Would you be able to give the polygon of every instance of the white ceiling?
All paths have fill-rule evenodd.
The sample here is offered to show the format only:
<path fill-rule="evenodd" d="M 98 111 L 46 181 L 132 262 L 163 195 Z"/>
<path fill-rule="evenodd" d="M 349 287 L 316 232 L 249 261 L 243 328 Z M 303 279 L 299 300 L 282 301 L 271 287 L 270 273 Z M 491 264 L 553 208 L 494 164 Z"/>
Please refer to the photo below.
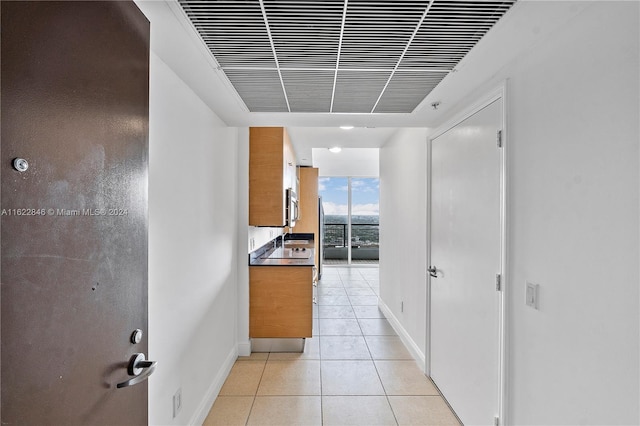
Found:
<path fill-rule="evenodd" d="M 343 144 L 343 147 L 380 147 L 389 139 L 396 129 L 404 127 L 435 127 L 447 120 L 471 96 L 484 86 L 499 69 L 519 56 L 524 55 L 531 46 L 543 41 L 566 22 L 576 16 L 589 5 L 589 1 L 552 1 L 519 0 L 411 113 L 324 113 L 250 112 L 245 105 L 176 0 L 157 1 L 153 0 L 135 0 L 152 23 L 152 50 L 180 76 L 218 116 L 226 125 L 234 127 L 265 126 L 284 126 L 289 129 L 298 159 L 307 158 L 309 162 L 300 160 L 304 164 L 310 164 L 311 148 Z M 342 125 L 354 125 L 355 129 L 346 132 L 337 128 Z M 440 103 L 436 110 L 430 104 Z"/>
<path fill-rule="evenodd" d="M 379 177 L 379 160 L 380 150 L 376 148 L 344 148 L 340 153 L 333 153 L 325 148 L 313 148 L 313 167 L 319 168 L 319 177 L 343 177 L 347 176 L 354 177 Z"/>
<path fill-rule="evenodd" d="M 395 132 L 397 128 L 356 128 L 349 130 L 345 130 L 338 128 L 314 127 L 287 127 L 291 140 L 296 142 L 294 147 L 299 164 L 304 165 L 312 165 L 312 148 L 328 148 L 336 146 L 343 148 L 380 148 Z"/>

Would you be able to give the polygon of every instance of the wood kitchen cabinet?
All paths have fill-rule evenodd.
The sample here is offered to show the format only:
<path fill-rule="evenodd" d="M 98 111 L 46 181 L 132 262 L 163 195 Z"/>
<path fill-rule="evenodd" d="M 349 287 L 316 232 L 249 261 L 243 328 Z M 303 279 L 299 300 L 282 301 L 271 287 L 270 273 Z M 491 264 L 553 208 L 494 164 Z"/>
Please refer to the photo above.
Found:
<path fill-rule="evenodd" d="M 249 335 L 253 338 L 312 338 L 313 310 L 313 268 L 309 266 L 288 266 L 249 266 L 250 282 L 250 316 Z"/>
<path fill-rule="evenodd" d="M 287 225 L 286 216 L 286 189 L 293 188 L 297 193 L 296 157 L 289 137 L 285 128 L 281 127 L 250 127 L 249 169 L 249 226 L 266 226 L 283 227 Z"/>
<path fill-rule="evenodd" d="M 299 167 L 299 189 L 300 217 L 296 223 L 292 232 L 297 233 L 305 233 L 314 234 L 315 262 L 315 266 L 319 267 L 319 227 L 319 210 L 318 187 L 319 169 L 311 167 Z"/>

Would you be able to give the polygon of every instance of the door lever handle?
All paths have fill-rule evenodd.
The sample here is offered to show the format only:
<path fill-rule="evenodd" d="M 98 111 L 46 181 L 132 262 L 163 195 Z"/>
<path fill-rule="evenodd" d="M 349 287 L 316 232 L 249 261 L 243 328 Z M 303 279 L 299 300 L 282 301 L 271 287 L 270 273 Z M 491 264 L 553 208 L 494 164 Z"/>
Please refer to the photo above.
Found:
<path fill-rule="evenodd" d="M 437 270 L 435 266 L 430 266 L 427 271 L 429 272 L 430 277 L 437 278 Z"/>
<path fill-rule="evenodd" d="M 142 353 L 137 353 L 131 356 L 127 371 L 128 370 L 129 376 L 135 376 L 124 382 L 118 383 L 116 387 L 119 388 L 123 388 L 131 386 L 146 380 L 155 370 L 157 363 L 156 361 L 147 361 L 145 355 Z"/>

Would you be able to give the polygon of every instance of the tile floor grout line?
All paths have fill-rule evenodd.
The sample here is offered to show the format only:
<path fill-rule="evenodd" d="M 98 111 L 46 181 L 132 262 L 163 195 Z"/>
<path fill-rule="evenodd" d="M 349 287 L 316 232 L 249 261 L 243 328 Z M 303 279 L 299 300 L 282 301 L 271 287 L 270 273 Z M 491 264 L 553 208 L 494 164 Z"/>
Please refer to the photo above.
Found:
<path fill-rule="evenodd" d="M 400 425 L 390 400 L 387 390 L 383 381 L 380 375 L 377 364 L 375 359 L 373 359 L 373 355 L 370 348 L 369 349 L 369 344 L 366 338 L 364 338 L 365 342 L 370 353 L 375 370 L 384 392 L 386 400 L 388 404 L 394 418 L 396 425 Z M 374 293 L 375 294 L 375 292 L 365 277 L 366 282 Z M 362 328 L 360 324 L 358 319 L 359 326 Z M 376 295 L 379 300 L 379 295 Z M 364 330 L 363 335 L 364 337 Z"/>
<path fill-rule="evenodd" d="M 255 394 L 253 395 L 253 399 L 246 422 L 245 421 L 245 426 L 248 426 L 248 423 L 251 416 L 251 414 L 255 404 L 259 388 L 263 378 L 267 363 L 271 355 L 270 351 L 265 361 L 263 369 L 258 382 L 258 386 L 256 388 Z"/>
<path fill-rule="evenodd" d="M 399 422 L 396 415 L 392 405 L 390 401 L 388 393 L 380 375 L 377 364 L 376 363 L 374 359 L 373 364 L 377 374 L 385 394 L 385 397 L 393 415 L 397 426 L 398 424 L 399 426 Z"/>
<path fill-rule="evenodd" d="M 322 366 L 324 359 L 322 353 L 321 344 L 319 351 L 320 363 L 320 378 L 321 394 L 320 398 L 321 408 L 321 424 L 324 425 L 324 392 L 322 380 Z M 344 286 L 344 281 L 343 283 L 342 278 L 338 273 L 338 279 L 340 282 L 341 286 L 335 288 L 341 288 L 344 292 L 346 296 L 346 290 Z M 320 328 L 320 318 L 318 318 L 318 324 Z M 334 305 L 328 305 L 331 306 L 336 306 Z M 317 314 L 320 316 L 320 313 Z M 320 329 L 319 332 L 321 333 Z"/>
<path fill-rule="evenodd" d="M 373 355 L 370 349 L 367 341 L 364 335 L 364 333 L 358 319 L 356 319 L 359 329 L 360 327 L 361 334 L 367 348 L 370 357 L 372 362 L 373 362 Z M 354 304 L 351 304 L 351 308 L 353 309 Z M 375 367 L 375 362 L 374 365 Z"/>
<path fill-rule="evenodd" d="M 321 336 L 320 323 L 320 306 L 318 303 L 318 316 L 317 320 L 318 324 L 318 354 L 319 360 L 320 382 L 320 415 L 321 425 L 324 425 L 323 396 L 322 372 L 322 359 L 323 361 L 322 354 Z M 320 296 L 318 294 L 318 299 Z M 320 285 L 320 282 L 317 284 Z"/>
<path fill-rule="evenodd" d="M 390 386 L 393 387 L 393 383 L 389 382 L 386 386 L 382 379 L 380 371 L 385 369 L 384 364 L 378 365 L 378 362 L 382 363 L 387 362 L 404 362 L 408 363 L 414 361 L 411 359 L 406 359 L 384 358 L 376 360 L 367 337 L 375 338 L 373 345 L 375 348 L 376 337 L 381 336 L 388 336 L 383 330 L 381 335 L 376 328 L 369 331 L 374 334 L 365 335 L 364 324 L 368 321 L 375 322 L 387 321 L 384 316 L 380 316 L 380 312 L 379 307 L 372 305 L 354 305 L 349 294 L 347 294 L 348 305 L 325 305 L 327 310 L 335 310 L 341 307 L 349 311 L 353 314 L 353 318 L 329 318 L 327 319 L 339 326 L 341 321 L 353 324 L 352 319 L 355 319 L 358 326 L 359 334 L 354 333 L 350 334 L 339 334 L 328 336 L 321 336 L 320 311 L 320 306 L 316 307 L 318 313 L 317 318 L 318 335 L 311 337 L 317 340 L 318 350 L 319 369 L 320 401 L 320 420 L 322 425 L 331 420 L 331 416 L 337 414 L 331 410 L 331 404 L 327 406 L 329 416 L 325 420 L 324 401 L 324 397 L 341 397 L 337 399 L 353 397 L 371 397 L 367 386 L 357 394 L 339 395 L 326 395 L 322 376 L 323 370 L 323 363 L 328 362 L 334 362 L 340 364 L 347 362 L 360 362 L 369 361 L 373 362 L 375 371 L 383 392 L 376 397 L 384 396 L 387 403 L 385 410 L 391 410 L 391 414 L 394 418 L 395 425 L 399 424 L 398 416 L 402 417 L 404 408 L 400 406 L 398 414 L 391 403 L 391 396 L 397 396 L 388 394 L 394 390 L 386 388 Z M 336 336 L 342 336 L 352 338 L 356 338 L 360 337 L 364 342 L 367 349 L 367 353 L 364 357 L 352 358 L 328 359 L 325 357 L 332 354 L 330 352 L 326 353 L 322 350 L 321 342 Z M 264 360 L 263 368 L 260 372 L 260 376 L 258 382 L 257 387 L 253 396 L 247 395 L 252 398 L 248 413 L 245 423 L 247 426 L 255 408 L 257 415 L 264 404 L 257 402 L 258 392 L 264 380 L 267 364 L 272 365 L 280 361 L 287 362 L 292 361 L 288 359 L 277 359 L 271 358 L 276 354 L 270 351 Z M 431 378 L 426 377 L 436 389 L 436 395 L 410 394 L 412 395 L 399 395 L 399 397 L 427 397 L 431 400 L 438 400 L 443 401 L 449 412 L 453 414 L 455 421 L 459 421 L 455 413 Z M 330 284 L 338 283 L 338 286 L 332 288 L 342 288 L 346 295 L 348 288 L 361 288 L 359 287 L 350 287 L 351 281 L 346 275 L 345 269 L 345 277 L 337 276 L 326 276 L 332 283 Z M 358 283 L 362 281 L 357 274 L 359 273 L 365 280 L 367 287 L 360 287 L 374 289 L 370 283 L 359 268 L 354 268 L 350 271 L 349 276 L 353 277 Z M 299 391 L 297 395 L 261 395 L 272 397 L 307 397 L 313 395 L 299 395 Z M 353 352 L 347 346 L 342 348 L 348 350 L 342 351 L 347 356 L 352 356 Z M 356 308 L 365 308 L 360 310 L 364 318 L 360 318 L 356 313 Z M 377 311 L 377 315 L 373 316 L 373 311 Z M 356 327 L 350 327 L 354 332 Z M 382 409 L 382 404 L 380 398 L 380 408 Z M 320 289 L 323 285 L 320 281 Z M 374 318 L 366 318 L 371 315 Z M 336 316 L 344 315 L 341 310 L 341 314 Z M 347 285 L 345 288 L 345 281 Z M 353 291 L 357 293 L 360 291 Z M 308 361 L 311 359 L 304 359 Z"/>
<path fill-rule="evenodd" d="M 379 372 L 372 353 L 367 340 L 362 329 L 359 319 L 356 319 L 362 335 L 364 341 L 368 351 L 377 376 L 383 390 L 385 398 L 393 416 L 395 421 L 396 425 L 399 425 L 397 418 L 390 401 L 386 389 Z M 353 308 L 353 304 L 351 304 L 352 310 Z"/>
<path fill-rule="evenodd" d="M 321 425 L 324 425 L 324 419 L 323 402 L 324 390 L 323 392 L 322 371 L 322 351 L 320 343 L 320 336 L 318 336 L 319 338 L 319 360 L 320 382 L 320 415 Z"/>

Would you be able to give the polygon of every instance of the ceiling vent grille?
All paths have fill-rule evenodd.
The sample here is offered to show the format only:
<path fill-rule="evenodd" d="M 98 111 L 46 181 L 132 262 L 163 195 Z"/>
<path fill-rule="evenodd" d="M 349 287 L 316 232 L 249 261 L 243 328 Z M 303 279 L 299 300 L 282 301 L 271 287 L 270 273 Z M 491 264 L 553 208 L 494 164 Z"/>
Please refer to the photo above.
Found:
<path fill-rule="evenodd" d="M 250 112 L 372 113 L 410 113 L 480 40 L 516 1 L 410 0 L 311 0 L 303 1 L 281 0 L 178 0 L 186 14 Z"/>

